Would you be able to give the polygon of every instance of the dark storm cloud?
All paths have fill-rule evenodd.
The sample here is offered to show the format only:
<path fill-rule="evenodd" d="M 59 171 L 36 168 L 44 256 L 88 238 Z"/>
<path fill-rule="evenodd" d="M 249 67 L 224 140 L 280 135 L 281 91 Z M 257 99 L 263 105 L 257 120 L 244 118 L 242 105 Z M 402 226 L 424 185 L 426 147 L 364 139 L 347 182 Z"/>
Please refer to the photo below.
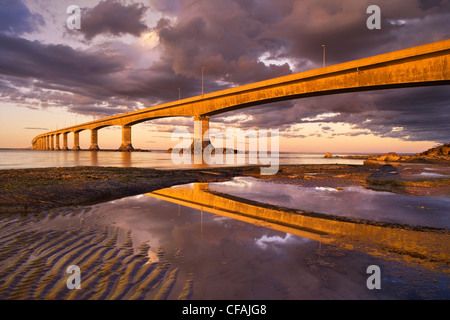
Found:
<path fill-rule="evenodd" d="M 89 52 L 78 51 L 64 45 L 45 45 L 35 41 L 11 37 L 0 34 L 0 73 L 8 80 L 9 90 L 2 93 L 3 98 L 18 102 L 30 99 L 40 99 L 40 104 L 43 108 L 48 105 L 65 106 L 80 103 L 87 97 L 95 98 L 101 101 L 114 96 L 114 75 L 124 69 L 125 63 L 118 57 Z M 25 92 L 19 88 L 27 88 Z"/>
<path fill-rule="evenodd" d="M 114 57 L 99 55 L 81 51 L 77 51 L 68 46 L 62 45 L 44 45 L 37 41 L 31 41 L 24 39 L 6 36 L 0 34 L 0 70 L 1 74 L 19 77 L 44 79 L 56 84 L 67 83 L 79 83 L 83 81 L 92 82 L 102 77 L 123 70 L 124 64 Z"/>
<path fill-rule="evenodd" d="M 161 19 L 156 27 L 159 37 L 164 59 L 171 64 L 175 73 L 187 77 L 198 77 L 201 73 L 202 66 L 207 68 L 209 76 L 218 81 L 223 81 L 235 84 L 243 84 L 289 74 L 291 71 L 288 64 L 267 66 L 259 60 L 260 56 L 269 50 L 257 39 L 267 26 L 250 12 L 245 10 L 235 1 L 224 2 L 214 1 L 199 1 L 189 3 L 182 7 L 177 15 L 176 24 L 166 19 Z"/>
<path fill-rule="evenodd" d="M 419 6 L 422 10 L 426 10 L 434 8 L 438 8 L 443 5 L 442 4 L 446 2 L 445 0 L 419 0 Z"/>
<path fill-rule="evenodd" d="M 290 56 L 307 58 L 320 67 L 322 60 L 322 44 L 326 44 L 326 60 L 328 65 L 400 49 L 444 39 L 449 36 L 448 22 L 444 21 L 450 17 L 450 5 L 448 0 L 434 1 L 432 5 L 423 6 L 422 2 L 409 0 L 391 1 L 379 1 L 375 3 L 381 8 L 382 30 L 369 30 L 366 26 L 368 15 L 365 10 L 374 2 L 365 0 L 327 1 L 316 1 L 312 0 L 298 1 L 280 0 L 293 4 L 290 12 L 284 16 L 280 23 L 274 25 L 264 33 L 266 37 L 286 41 L 290 45 L 284 48 L 286 54 Z M 439 24 L 435 21 L 444 22 Z"/>
<path fill-rule="evenodd" d="M 43 18 L 39 15 L 31 13 L 26 5 L 20 0 L 0 0 L 0 32 L 11 34 L 19 35 L 23 33 L 34 31 L 38 26 L 42 26 L 45 24 Z"/>
<path fill-rule="evenodd" d="M 45 45 L 37 41 L 31 41 L 0 34 L 0 74 L 2 75 L 0 83 L 2 100 L 14 103 L 20 103 L 32 108 L 38 107 L 45 108 L 52 106 L 63 107 L 76 113 L 107 116 L 127 111 L 123 108 L 127 103 L 128 96 L 122 96 L 125 87 L 132 87 L 132 84 L 127 85 L 126 77 L 123 73 L 127 66 L 126 58 L 106 52 L 92 50 L 86 51 L 76 50 L 66 45 Z M 134 109 L 137 105 L 133 102 L 128 104 Z M 145 89 L 141 90 L 140 95 L 144 94 Z"/>
<path fill-rule="evenodd" d="M 138 108 L 137 101 L 141 102 L 147 107 L 168 101 L 178 100 L 180 87 L 182 98 L 190 97 L 193 92 L 199 93 L 201 89 L 201 81 L 194 81 L 179 75 L 174 75 L 169 66 L 157 63 L 153 68 L 145 70 L 135 70 L 127 57 L 103 48 L 91 49 L 86 51 L 76 50 L 66 45 L 45 45 L 37 41 L 30 41 L 25 39 L 12 37 L 0 34 L 0 84 L 2 100 L 25 104 L 27 100 L 38 99 L 40 107 L 57 106 L 65 107 L 74 112 L 85 114 L 110 115 L 124 112 L 123 107 L 128 106 L 131 111 Z M 205 92 L 216 91 L 225 88 L 213 81 L 205 80 Z M 21 88 L 28 88 L 24 92 Z"/>
<path fill-rule="evenodd" d="M 147 30 L 147 26 L 142 20 L 147 8 L 139 4 L 133 4 L 126 6 L 119 2 L 114 0 L 115 1 L 102 1 L 95 8 L 83 10 L 82 19 L 82 25 L 80 30 L 87 39 L 91 39 L 100 34 L 119 36 L 126 34 L 130 34 L 135 36 L 139 36 L 143 32 Z"/>

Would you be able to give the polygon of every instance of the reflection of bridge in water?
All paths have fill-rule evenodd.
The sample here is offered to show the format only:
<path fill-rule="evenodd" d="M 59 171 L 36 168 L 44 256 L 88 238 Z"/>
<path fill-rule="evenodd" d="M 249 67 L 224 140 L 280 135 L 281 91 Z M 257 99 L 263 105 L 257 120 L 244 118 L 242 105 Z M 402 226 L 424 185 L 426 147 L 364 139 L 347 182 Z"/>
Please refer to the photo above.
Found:
<path fill-rule="evenodd" d="M 369 254 L 380 256 L 391 256 L 400 255 L 405 261 L 416 261 L 431 269 L 437 266 L 447 267 L 450 260 L 450 239 L 448 231 L 429 228 L 416 228 L 398 225 L 350 219 L 343 219 L 328 215 L 321 214 L 307 213 L 297 210 L 277 207 L 225 194 L 219 193 L 209 189 L 209 183 L 197 183 L 189 185 L 180 186 L 154 191 L 146 195 L 170 202 L 238 220 L 325 243 L 334 243 L 347 249 L 361 250 Z"/>

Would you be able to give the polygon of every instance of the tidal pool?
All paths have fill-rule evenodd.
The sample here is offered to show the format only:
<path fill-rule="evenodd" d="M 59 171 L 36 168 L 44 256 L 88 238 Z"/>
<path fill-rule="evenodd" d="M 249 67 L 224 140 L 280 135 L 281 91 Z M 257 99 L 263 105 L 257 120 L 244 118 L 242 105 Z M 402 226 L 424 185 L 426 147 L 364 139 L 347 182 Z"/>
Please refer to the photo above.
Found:
<path fill-rule="evenodd" d="M 240 300 L 253 299 L 285 300 L 316 299 L 450 299 L 448 215 L 450 211 L 448 198 L 428 198 L 379 193 L 357 188 L 345 188 L 341 191 L 324 188 L 304 188 L 294 185 L 278 184 L 251 178 L 238 178 L 222 183 L 184 185 L 87 207 L 68 208 L 28 215 L 8 215 L 0 217 L 0 299 L 190 299 L 211 300 L 234 299 Z M 66 284 L 68 277 L 66 270 L 69 265 L 79 265 L 81 273 L 81 290 L 69 290 Z M 369 276 L 368 267 L 374 265 L 380 268 L 380 289 L 369 289 L 367 283 Z"/>

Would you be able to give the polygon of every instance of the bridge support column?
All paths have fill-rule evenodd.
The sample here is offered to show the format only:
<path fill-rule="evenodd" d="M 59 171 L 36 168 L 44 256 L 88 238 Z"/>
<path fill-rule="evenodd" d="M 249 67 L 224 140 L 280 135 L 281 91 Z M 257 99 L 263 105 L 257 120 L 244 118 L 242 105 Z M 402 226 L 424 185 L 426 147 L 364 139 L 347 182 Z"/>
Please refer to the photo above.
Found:
<path fill-rule="evenodd" d="M 50 150 L 50 137 L 48 136 L 46 136 L 46 150 Z"/>
<path fill-rule="evenodd" d="M 54 135 L 50 135 L 50 150 L 54 150 Z"/>
<path fill-rule="evenodd" d="M 202 153 L 205 148 L 211 143 L 209 139 L 209 135 L 205 140 L 205 132 L 210 129 L 209 128 L 209 116 L 195 116 L 194 119 L 194 140 L 192 145 L 191 146 L 191 150 L 194 150 L 195 153 L 200 152 L 198 153 Z"/>
<path fill-rule="evenodd" d="M 68 133 L 63 133 L 63 146 L 62 150 L 65 151 L 69 150 L 68 147 Z"/>
<path fill-rule="evenodd" d="M 98 129 L 94 129 L 92 130 L 91 131 L 91 145 L 89 149 L 91 151 L 97 151 L 99 150 L 98 143 Z"/>
<path fill-rule="evenodd" d="M 55 146 L 54 150 L 58 151 L 61 150 L 60 147 L 60 134 L 56 134 L 55 137 Z"/>
<path fill-rule="evenodd" d="M 122 129 L 122 143 L 119 149 L 119 151 L 130 151 L 134 150 L 134 149 L 131 142 L 131 126 L 123 126 Z"/>
<path fill-rule="evenodd" d="M 79 142 L 79 131 L 75 132 L 74 133 L 74 145 L 72 150 L 77 151 L 81 150 L 80 149 Z"/>
<path fill-rule="evenodd" d="M 205 137 L 205 133 L 209 130 L 209 116 L 194 116 L 194 135 L 193 142 L 191 145 L 191 154 L 193 151 L 194 157 L 194 164 L 198 165 L 205 164 L 203 156 L 203 152 L 206 147 L 211 144 L 209 137 Z"/>

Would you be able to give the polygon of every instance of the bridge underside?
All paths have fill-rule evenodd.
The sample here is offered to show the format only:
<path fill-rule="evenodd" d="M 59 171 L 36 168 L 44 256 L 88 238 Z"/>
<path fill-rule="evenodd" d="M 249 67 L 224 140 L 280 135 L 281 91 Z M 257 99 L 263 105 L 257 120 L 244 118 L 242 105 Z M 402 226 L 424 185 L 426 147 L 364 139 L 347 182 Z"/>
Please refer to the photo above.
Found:
<path fill-rule="evenodd" d="M 62 133 L 66 139 L 68 133 L 74 132 L 74 149 L 79 148 L 77 133 L 83 130 L 91 130 L 91 150 L 98 150 L 98 130 L 108 126 L 118 125 L 122 127 L 122 142 L 120 150 L 128 151 L 133 149 L 131 141 L 131 127 L 136 124 L 155 119 L 169 117 L 207 117 L 226 112 L 274 102 L 318 96 L 354 92 L 426 86 L 450 85 L 450 40 L 446 40 L 427 45 L 403 50 L 323 68 L 282 77 L 182 100 L 90 122 L 40 135 L 33 140 L 33 148 L 40 150 L 59 150 L 59 137 Z M 203 125 L 208 128 L 208 121 L 202 121 Z M 204 129 L 196 129 L 196 132 L 204 132 Z M 68 145 L 64 144 L 62 149 L 66 150 Z"/>

